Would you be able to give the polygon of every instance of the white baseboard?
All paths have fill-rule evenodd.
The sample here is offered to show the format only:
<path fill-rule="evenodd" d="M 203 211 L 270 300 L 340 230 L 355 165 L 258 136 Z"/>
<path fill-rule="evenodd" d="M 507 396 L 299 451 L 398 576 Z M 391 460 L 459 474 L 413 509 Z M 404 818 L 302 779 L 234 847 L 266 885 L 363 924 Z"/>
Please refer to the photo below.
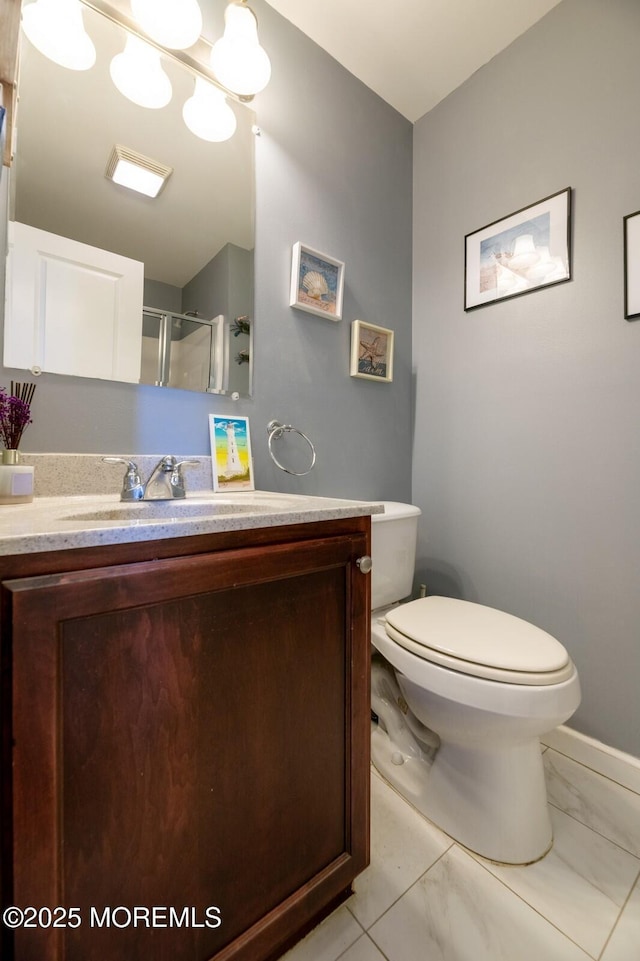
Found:
<path fill-rule="evenodd" d="M 542 743 L 549 747 L 640 795 L 640 759 L 625 753 L 562 725 L 542 738 Z"/>

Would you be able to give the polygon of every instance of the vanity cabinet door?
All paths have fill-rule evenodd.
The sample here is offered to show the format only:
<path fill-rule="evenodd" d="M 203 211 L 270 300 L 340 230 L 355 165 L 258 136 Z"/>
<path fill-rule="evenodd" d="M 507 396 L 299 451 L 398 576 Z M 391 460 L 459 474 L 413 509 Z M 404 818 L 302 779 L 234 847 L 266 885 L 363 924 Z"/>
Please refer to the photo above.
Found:
<path fill-rule="evenodd" d="M 3 584 L 3 606 L 11 625 L 13 670 L 13 889 L 10 904 L 78 909 L 69 926 L 15 931 L 15 961 L 208 961 L 256 961 L 277 956 L 286 943 L 342 894 L 368 861 L 368 761 L 369 721 L 368 580 L 354 564 L 367 545 L 364 533 L 261 548 L 251 548 L 9 581 Z"/>

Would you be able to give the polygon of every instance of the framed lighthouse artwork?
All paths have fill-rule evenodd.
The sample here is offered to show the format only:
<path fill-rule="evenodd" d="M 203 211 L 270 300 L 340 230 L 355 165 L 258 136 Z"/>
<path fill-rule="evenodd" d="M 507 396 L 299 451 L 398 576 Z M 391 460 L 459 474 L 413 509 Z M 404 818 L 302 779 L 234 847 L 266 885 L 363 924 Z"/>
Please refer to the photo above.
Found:
<path fill-rule="evenodd" d="M 231 417 L 209 414 L 209 427 L 212 457 L 213 490 L 217 492 L 228 491 L 254 491 L 253 463 L 251 453 L 250 434 L 248 418 L 239 416 Z"/>

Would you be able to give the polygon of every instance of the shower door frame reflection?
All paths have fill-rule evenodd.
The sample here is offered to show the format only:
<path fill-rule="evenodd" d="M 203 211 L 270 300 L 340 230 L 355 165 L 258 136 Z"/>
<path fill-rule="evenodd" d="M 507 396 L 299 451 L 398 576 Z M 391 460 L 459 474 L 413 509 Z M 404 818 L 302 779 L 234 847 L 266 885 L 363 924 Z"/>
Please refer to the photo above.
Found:
<path fill-rule="evenodd" d="M 157 354 L 153 358 L 155 366 L 152 380 L 150 371 L 144 376 L 144 355 L 142 360 L 140 383 L 147 383 L 156 386 L 177 388 L 201 392 L 224 393 L 228 382 L 228 359 L 225 341 L 226 337 L 224 315 L 221 314 L 210 320 L 188 314 L 183 314 L 150 307 L 143 307 L 143 320 L 158 321 L 158 334 L 146 335 L 143 328 L 143 342 L 157 339 Z M 194 328 L 187 336 L 202 333 L 206 330 L 209 336 L 209 346 L 203 353 L 198 351 L 198 357 L 208 357 L 208 373 L 196 383 L 182 382 L 185 372 L 181 371 L 176 375 L 176 364 L 172 365 L 172 347 L 175 362 L 176 353 L 175 346 L 187 338 L 174 336 L 174 331 L 181 331 L 186 323 Z"/>

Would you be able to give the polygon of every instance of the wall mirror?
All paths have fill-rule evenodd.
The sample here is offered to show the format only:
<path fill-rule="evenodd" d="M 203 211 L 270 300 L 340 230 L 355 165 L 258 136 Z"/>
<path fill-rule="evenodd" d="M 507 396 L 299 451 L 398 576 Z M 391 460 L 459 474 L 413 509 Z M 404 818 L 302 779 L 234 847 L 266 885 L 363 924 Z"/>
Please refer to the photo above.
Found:
<path fill-rule="evenodd" d="M 56 357 L 75 356 L 72 370 L 8 358 L 18 312 L 8 298 L 5 322 L 5 364 L 74 374 L 247 396 L 251 394 L 253 311 L 254 187 L 254 113 L 247 105 L 228 101 L 238 120 L 235 134 L 223 143 L 204 141 L 192 134 L 182 120 L 182 106 L 194 93 L 194 75 L 183 65 L 165 56 L 162 64 L 174 90 L 170 104 L 160 109 L 143 108 L 126 99 L 113 84 L 109 71 L 112 58 L 123 51 L 127 32 L 93 9 L 84 8 L 84 26 L 97 47 L 97 63 L 88 71 L 66 70 L 47 59 L 22 35 L 15 163 L 11 172 L 10 220 L 144 264 L 143 310 L 124 321 L 130 330 L 139 329 L 142 340 L 140 378 L 96 371 L 91 360 L 85 368 L 76 343 L 82 338 L 64 332 L 59 310 L 54 334 L 49 330 L 44 316 L 40 340 L 56 340 Z M 174 169 L 161 193 L 154 200 L 112 183 L 104 174 L 116 143 Z M 75 323 L 84 324 L 99 311 L 85 308 Z M 179 370 L 182 357 L 193 366 Z"/>

